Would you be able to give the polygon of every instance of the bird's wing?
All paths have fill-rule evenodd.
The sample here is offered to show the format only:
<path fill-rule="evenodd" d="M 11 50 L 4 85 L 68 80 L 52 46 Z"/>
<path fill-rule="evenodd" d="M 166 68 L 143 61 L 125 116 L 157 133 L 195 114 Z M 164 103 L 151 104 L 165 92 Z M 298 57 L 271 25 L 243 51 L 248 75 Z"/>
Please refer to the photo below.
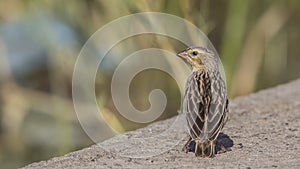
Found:
<path fill-rule="evenodd" d="M 208 139 L 212 140 L 216 137 L 223 126 L 223 122 L 225 118 L 224 113 L 226 106 L 226 90 L 224 82 L 217 78 L 213 76 L 210 76 L 203 72 L 196 74 L 192 74 L 187 81 L 186 88 L 183 105 L 183 111 L 186 115 L 187 123 L 190 136 L 194 139 Z"/>
<path fill-rule="evenodd" d="M 207 115 L 207 122 L 206 131 L 205 131 L 210 139 L 211 140 L 215 140 L 218 135 L 218 134 L 223 127 L 226 121 L 227 121 L 228 103 L 228 99 L 227 99 L 225 83 L 221 77 L 220 74 L 211 74 L 210 77 L 211 86 L 210 100 Z"/>

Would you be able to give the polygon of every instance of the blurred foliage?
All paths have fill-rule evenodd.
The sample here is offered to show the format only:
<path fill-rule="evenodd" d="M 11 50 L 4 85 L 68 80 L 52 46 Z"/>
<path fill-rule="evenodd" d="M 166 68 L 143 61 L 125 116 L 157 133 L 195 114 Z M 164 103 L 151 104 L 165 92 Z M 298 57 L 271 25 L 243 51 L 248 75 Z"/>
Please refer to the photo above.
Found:
<path fill-rule="evenodd" d="M 227 78 L 228 91 L 230 97 L 247 94 L 298 78 L 300 73 L 298 64 L 300 60 L 298 43 L 300 42 L 300 1 L 296 0 L 198 0 L 191 1 L 171 0 L 112 0 L 108 1 L 94 0 L 83 1 L 79 0 L 44 1 L 36 0 L 1 0 L 0 5 L 0 163 L 0 168 L 13 168 L 23 166 L 32 162 L 64 154 L 90 145 L 92 142 L 81 128 L 74 111 L 71 94 L 72 76 L 74 65 L 81 48 L 90 36 L 102 26 L 119 17 L 133 13 L 149 11 L 163 12 L 179 16 L 193 23 L 205 32 L 219 53 L 224 65 Z M 148 70 L 138 74 L 132 82 L 130 89 L 130 95 L 133 105 L 140 110 L 144 110 L 149 107 L 148 96 L 150 91 L 155 88 L 160 88 L 165 91 L 169 103 L 164 113 L 158 120 L 166 119 L 177 114 L 180 107 L 180 93 L 174 80 L 168 75 L 156 70 Z M 99 71 L 96 80 L 96 93 L 98 102 L 105 103 L 100 106 L 104 113 L 104 118 L 111 123 L 117 132 L 123 132 L 148 125 L 129 122 L 118 114 L 109 95 L 110 89 L 111 71 Z M 157 47 L 175 52 L 183 49 L 183 45 L 172 41 L 167 38 L 153 35 L 146 35 L 141 37 L 135 37 L 139 44 L 139 48 Z"/>

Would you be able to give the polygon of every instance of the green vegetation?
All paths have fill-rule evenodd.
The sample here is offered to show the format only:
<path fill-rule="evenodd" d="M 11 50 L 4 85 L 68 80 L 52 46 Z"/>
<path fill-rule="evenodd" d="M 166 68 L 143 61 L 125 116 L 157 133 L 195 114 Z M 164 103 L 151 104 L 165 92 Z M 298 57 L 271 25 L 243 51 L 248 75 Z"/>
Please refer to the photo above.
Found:
<path fill-rule="evenodd" d="M 50 158 L 91 145 L 91 141 L 81 128 L 73 108 L 71 90 L 74 65 L 81 48 L 90 36 L 101 27 L 117 18 L 134 13 L 150 11 L 169 13 L 183 18 L 193 23 L 206 33 L 218 52 L 225 68 L 229 95 L 232 98 L 236 96 L 249 94 L 253 92 L 295 79 L 300 77 L 299 65 L 300 21 L 300 0 L 230 0 L 226 1 L 212 0 L 189 1 L 177 0 L 111 0 L 107 1 L 93 0 L 86 1 L 74 0 L 51 1 L 23 0 L 0 1 L 0 168 L 13 168 L 23 166 L 32 162 Z M 180 108 L 180 94 L 176 82 L 168 75 L 156 70 L 147 70 L 137 75 L 130 86 L 130 97 L 133 105 L 140 110 L 145 110 L 149 107 L 148 96 L 151 89 L 160 88 L 165 92 L 168 99 L 168 104 L 166 110 L 158 120 L 165 119 L 175 115 Z M 134 129 L 148 125 L 130 122 L 119 114 L 114 107 L 110 93 L 110 85 L 112 73 L 111 68 L 118 66 L 114 61 L 108 69 L 100 69 L 97 75 L 95 83 L 97 100 L 105 118 L 118 133 Z M 122 43 L 128 43 L 133 52 L 140 49 L 154 47 L 165 49 L 175 53 L 184 49 L 184 45 L 173 39 L 156 35 L 141 35 L 127 39 Z M 115 51 L 122 50 L 117 44 Z"/>

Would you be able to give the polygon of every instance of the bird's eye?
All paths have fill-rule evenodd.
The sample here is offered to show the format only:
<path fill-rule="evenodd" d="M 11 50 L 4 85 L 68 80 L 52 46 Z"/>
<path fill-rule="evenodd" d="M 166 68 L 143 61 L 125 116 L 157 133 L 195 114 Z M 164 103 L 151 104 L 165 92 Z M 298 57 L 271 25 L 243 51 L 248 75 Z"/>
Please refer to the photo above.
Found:
<path fill-rule="evenodd" d="M 198 52 L 197 51 L 193 51 L 192 54 L 194 56 L 198 55 Z"/>

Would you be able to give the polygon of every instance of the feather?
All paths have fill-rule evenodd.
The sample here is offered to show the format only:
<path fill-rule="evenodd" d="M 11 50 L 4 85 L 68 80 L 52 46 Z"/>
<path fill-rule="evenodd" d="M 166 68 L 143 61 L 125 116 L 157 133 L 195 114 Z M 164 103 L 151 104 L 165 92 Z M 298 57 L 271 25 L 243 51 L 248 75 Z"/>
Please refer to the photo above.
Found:
<path fill-rule="evenodd" d="M 228 106 L 228 101 L 226 91 L 225 83 L 221 77 L 218 67 L 218 61 L 213 52 L 203 47 L 191 47 L 177 54 L 180 57 L 186 60 L 193 68 L 192 74 L 188 78 L 186 85 L 185 94 L 183 100 L 183 112 L 186 116 L 188 131 L 190 138 L 183 149 L 186 153 L 189 149 L 189 144 L 194 140 L 196 144 L 195 151 L 195 156 L 213 157 L 215 152 L 215 141 L 220 132 L 227 120 Z"/>

